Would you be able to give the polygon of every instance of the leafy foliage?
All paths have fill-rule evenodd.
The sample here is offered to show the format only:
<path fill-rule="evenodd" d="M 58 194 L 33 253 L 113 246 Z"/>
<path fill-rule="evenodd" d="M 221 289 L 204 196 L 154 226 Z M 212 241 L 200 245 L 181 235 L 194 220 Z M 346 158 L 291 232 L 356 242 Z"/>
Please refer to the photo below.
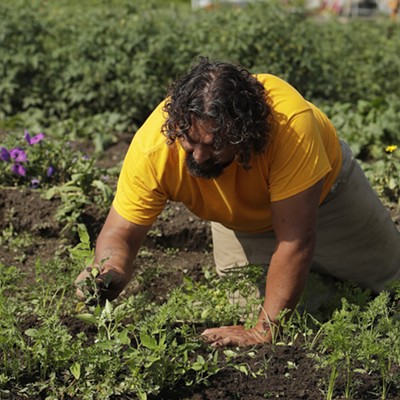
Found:
<path fill-rule="evenodd" d="M 88 156 L 75 145 L 68 141 L 51 139 L 42 133 L 42 132 L 32 137 L 26 129 L 24 134 L 10 133 L 0 147 L 0 171 L 2 186 L 23 186 L 42 191 L 46 199 L 60 198 L 62 204 L 58 210 L 57 217 L 65 223 L 65 231 L 70 230 L 74 224 L 78 221 L 84 207 L 95 202 L 104 210 L 108 209 L 111 203 L 113 192 L 110 185 L 115 173 L 111 170 L 105 170 L 95 166 L 96 158 Z"/>
<path fill-rule="evenodd" d="M 331 320 L 322 326 L 322 340 L 319 345 L 322 351 L 319 355 L 322 365 L 328 365 L 332 368 L 326 398 L 331 399 L 333 395 L 335 382 L 340 374 L 344 374 L 346 383 L 345 398 L 351 398 L 356 385 L 354 378 L 354 373 L 370 373 L 377 370 L 382 376 L 381 399 L 386 399 L 388 387 L 397 381 L 392 366 L 400 363 L 400 354 L 397 339 L 400 329 L 400 321 L 395 318 L 397 308 L 396 304 L 392 301 L 388 292 L 383 292 L 368 304 L 363 310 L 358 305 L 349 303 L 343 298 L 342 308 L 334 312 Z"/>
<path fill-rule="evenodd" d="M 51 126 L 53 132 L 112 138 L 114 130 L 135 130 L 164 96 L 168 84 L 187 69 L 195 57 L 201 54 L 237 62 L 255 72 L 269 72 L 285 78 L 311 100 L 324 99 L 329 101 L 352 102 L 360 100 L 371 101 L 382 94 L 398 96 L 400 92 L 399 59 L 400 27 L 387 21 L 348 21 L 345 25 L 334 20 L 323 22 L 306 17 L 302 10 L 295 13 L 269 2 L 255 2 L 242 9 L 216 9 L 211 13 L 203 10 L 191 11 L 189 7 L 167 7 L 162 3 L 120 0 L 111 7 L 99 1 L 95 6 L 69 6 L 53 2 L 39 3 L 19 1 L 1 5 L 0 50 L 0 116 L 5 127 L 21 127 L 21 123 L 34 128 Z"/>
<path fill-rule="evenodd" d="M 400 82 L 400 26 L 383 20 L 321 21 L 307 17 L 303 10 L 291 11 L 269 2 L 260 1 L 243 8 L 193 12 L 184 4 L 167 8 L 164 1 L 124 0 L 81 2 L 74 0 L 51 2 L 3 1 L 0 7 L 0 117 L 2 129 L 0 172 L 2 185 L 38 187 L 47 199 L 60 198 L 62 202 L 58 215 L 67 228 L 77 229 L 82 242 L 72 249 L 70 260 L 55 259 L 43 265 L 39 259 L 35 266 L 35 284 L 28 288 L 21 285 L 22 274 L 16 267 L 0 264 L 0 397 L 14 395 L 47 398 L 111 399 L 117 396 L 144 399 L 182 382 L 188 386 L 205 383 L 224 368 L 234 368 L 249 376 L 256 374 L 240 362 L 237 349 L 218 351 L 207 348 L 198 337 L 198 327 L 244 322 L 248 326 L 254 323 L 259 300 L 254 297 L 260 271 L 254 268 L 220 281 L 207 269 L 201 281 L 185 280 L 182 286 L 172 291 L 164 304 L 150 304 L 142 292 L 115 303 L 92 306 L 65 301 L 73 296 L 72 280 L 93 255 L 88 231 L 79 222 L 80 213 L 86 205 L 95 203 L 107 209 L 111 201 L 111 190 L 106 177 L 116 172 L 103 170 L 68 141 L 83 136 L 90 138 L 98 152 L 115 139 L 115 131 L 134 131 L 163 97 L 170 82 L 185 70 L 199 54 L 236 62 L 255 72 L 269 72 L 285 78 L 309 99 L 318 102 L 332 120 L 341 136 L 347 140 L 379 193 L 392 205 L 399 202 Z M 342 288 L 332 306 L 320 319 L 300 308 L 283 322 L 276 344 L 292 344 L 301 337 L 306 347 L 326 373 L 325 391 L 328 399 L 337 394 L 337 380 L 342 379 L 347 383 L 344 395 L 350 398 L 357 390 L 357 377 L 373 373 L 381 375 L 379 398 L 385 398 L 391 385 L 399 388 L 399 288 L 395 286 L 392 298 L 386 291 L 374 299 L 354 288 Z M 21 242 L 28 242 L 28 236 L 14 237 L 11 224 L 1 235 L 0 244 L 22 249 Z M 64 321 L 73 319 L 86 322 L 88 329 L 74 335 Z M 230 301 L 234 293 L 248 299 L 245 305 Z M 35 133 L 27 137 L 22 130 L 27 126 Z M 324 292 L 324 285 L 317 281 L 316 290 Z M 268 373 L 266 362 L 260 373 Z M 313 291 L 308 291 L 308 298 L 314 299 Z"/>

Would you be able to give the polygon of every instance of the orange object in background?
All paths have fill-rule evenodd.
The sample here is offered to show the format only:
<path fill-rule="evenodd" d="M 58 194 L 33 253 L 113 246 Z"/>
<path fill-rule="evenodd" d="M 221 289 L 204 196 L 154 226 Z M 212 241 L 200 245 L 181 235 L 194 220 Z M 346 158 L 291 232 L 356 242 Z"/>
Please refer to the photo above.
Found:
<path fill-rule="evenodd" d="M 391 13 L 390 15 L 392 19 L 396 19 L 400 9 L 400 0 L 389 0 L 388 3 Z"/>

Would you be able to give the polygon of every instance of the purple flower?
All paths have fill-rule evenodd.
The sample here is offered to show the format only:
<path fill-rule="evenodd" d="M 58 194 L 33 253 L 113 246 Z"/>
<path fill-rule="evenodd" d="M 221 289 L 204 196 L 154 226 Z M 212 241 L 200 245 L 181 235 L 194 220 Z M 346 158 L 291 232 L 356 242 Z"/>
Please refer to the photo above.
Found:
<path fill-rule="evenodd" d="M 50 177 L 54 174 L 55 170 L 53 166 L 50 166 L 47 171 L 47 177 Z"/>
<path fill-rule="evenodd" d="M 25 176 L 26 174 L 26 170 L 22 165 L 18 163 L 14 163 L 11 167 L 11 171 L 16 174 L 21 176 Z"/>
<path fill-rule="evenodd" d="M 27 141 L 29 145 L 33 145 L 37 143 L 38 143 L 43 140 L 45 136 L 44 133 L 40 133 L 32 137 L 30 135 L 28 131 L 26 129 L 25 132 L 24 137 L 26 141 Z"/>
<path fill-rule="evenodd" d="M 0 159 L 7 162 L 9 161 L 11 156 L 9 151 L 4 147 L 1 147 L 0 152 Z"/>
<path fill-rule="evenodd" d="M 40 185 L 40 180 L 36 178 L 35 178 L 31 180 L 31 186 L 33 189 L 37 189 Z"/>
<path fill-rule="evenodd" d="M 17 147 L 10 150 L 10 156 L 17 162 L 26 162 L 27 160 L 27 156 L 26 152 L 22 149 L 18 147 Z"/>

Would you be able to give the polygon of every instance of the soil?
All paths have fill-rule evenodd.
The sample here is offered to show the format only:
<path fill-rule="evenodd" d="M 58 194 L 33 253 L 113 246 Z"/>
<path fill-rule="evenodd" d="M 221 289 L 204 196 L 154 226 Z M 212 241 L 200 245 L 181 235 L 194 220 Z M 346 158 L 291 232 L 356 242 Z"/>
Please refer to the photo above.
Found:
<path fill-rule="evenodd" d="M 230 399 L 255 400 L 270 398 L 291 399 L 323 399 L 325 388 L 322 377 L 327 377 L 327 371 L 316 370 L 316 364 L 309 356 L 299 342 L 289 346 L 259 346 L 255 357 L 247 357 L 237 362 L 244 362 L 255 372 L 262 365 L 268 364 L 267 374 L 255 377 L 247 376 L 233 368 L 225 369 L 211 378 L 209 385 L 190 387 L 179 385 L 156 396 L 160 400 L 226 400 Z M 135 262 L 136 269 L 142 272 L 156 263 L 159 268 L 156 280 L 145 280 L 141 283 L 130 284 L 123 296 L 146 289 L 152 301 L 163 302 L 172 288 L 181 283 L 184 276 L 189 276 L 194 279 L 202 279 L 204 266 L 211 266 L 213 262 L 211 247 L 211 235 L 208 223 L 200 220 L 179 204 L 170 203 L 156 223 L 144 245 L 145 252 L 140 253 Z M 56 254 L 62 257 L 66 244 L 77 244 L 77 237 L 61 235 L 62 227 L 55 217 L 59 200 L 44 200 L 36 190 L 4 187 L 0 192 L 0 230 L 12 232 L 16 236 L 30 235 L 32 239 L 19 250 L 11 251 L 5 246 L 0 246 L 0 263 L 15 266 L 26 273 L 23 285 L 30 285 L 33 275 L 35 261 L 38 257 L 44 262 L 53 259 Z M 106 217 L 93 205 L 86 208 L 81 220 L 86 223 L 94 241 L 97 236 Z M 127 148 L 130 138 L 125 137 L 115 145 L 109 148 L 100 161 L 103 166 L 111 166 L 121 159 Z M 357 379 L 363 381 L 353 399 L 372 399 L 380 397 L 372 395 L 379 382 L 379 376 L 363 375 Z M 71 316 L 66 316 L 63 321 L 73 336 L 84 330 L 89 338 L 95 334 L 88 325 Z M 24 329 L 32 328 L 39 322 L 34 318 L 26 319 Z M 400 399 L 400 394 L 393 387 L 387 399 Z M 337 393 L 344 393 L 344 383 L 340 381 L 337 385 Z M 400 219 L 398 214 L 393 215 L 398 224 Z"/>

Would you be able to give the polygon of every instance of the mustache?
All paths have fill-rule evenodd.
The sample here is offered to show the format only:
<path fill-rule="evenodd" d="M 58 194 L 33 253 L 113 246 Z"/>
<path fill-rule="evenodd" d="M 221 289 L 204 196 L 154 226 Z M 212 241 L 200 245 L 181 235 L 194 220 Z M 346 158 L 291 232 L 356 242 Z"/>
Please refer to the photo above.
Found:
<path fill-rule="evenodd" d="M 195 177 L 198 177 L 208 179 L 214 179 L 219 177 L 223 172 L 223 171 L 232 161 L 226 163 L 222 163 L 218 162 L 215 158 L 211 158 L 204 162 L 200 164 L 196 162 L 192 154 L 187 154 L 186 159 L 186 165 L 190 174 Z"/>

